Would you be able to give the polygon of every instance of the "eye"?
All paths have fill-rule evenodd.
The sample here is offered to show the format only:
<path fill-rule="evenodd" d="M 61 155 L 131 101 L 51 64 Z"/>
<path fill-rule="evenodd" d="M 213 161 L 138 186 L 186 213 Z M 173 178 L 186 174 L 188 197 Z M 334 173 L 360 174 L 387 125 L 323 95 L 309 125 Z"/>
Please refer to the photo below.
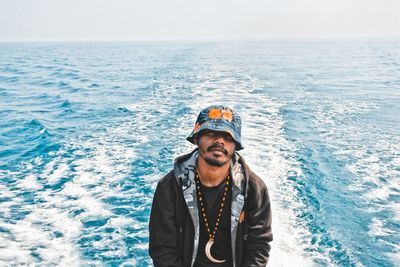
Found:
<path fill-rule="evenodd" d="M 228 134 L 226 135 L 225 136 L 226 140 L 233 142 L 234 140 L 232 136 Z"/>
<path fill-rule="evenodd" d="M 215 132 L 207 130 L 206 130 L 201 133 L 209 137 L 215 137 L 217 134 Z"/>
<path fill-rule="evenodd" d="M 210 131 L 207 133 L 209 135 L 207 136 L 214 137 L 218 136 L 218 133 Z"/>

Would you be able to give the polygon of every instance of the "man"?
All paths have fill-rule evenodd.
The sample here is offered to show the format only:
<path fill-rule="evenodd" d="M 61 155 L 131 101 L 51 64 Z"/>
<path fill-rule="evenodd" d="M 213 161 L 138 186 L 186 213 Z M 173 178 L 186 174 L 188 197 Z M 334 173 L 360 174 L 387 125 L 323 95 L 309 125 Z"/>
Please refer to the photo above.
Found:
<path fill-rule="evenodd" d="M 236 151 L 243 149 L 241 138 L 241 120 L 238 114 L 227 106 L 215 105 L 202 110 L 198 116 L 194 129 L 186 139 L 197 146 L 194 151 L 175 160 L 174 169 L 159 181 L 153 200 L 149 226 L 150 237 L 149 252 L 155 266 L 181 266 L 185 267 L 222 266 L 246 267 L 255 266 L 266 266 L 268 261 L 270 248 L 269 244 L 272 240 L 271 225 L 271 210 L 269 197 L 267 189 L 263 181 L 249 169 L 243 158 Z"/>

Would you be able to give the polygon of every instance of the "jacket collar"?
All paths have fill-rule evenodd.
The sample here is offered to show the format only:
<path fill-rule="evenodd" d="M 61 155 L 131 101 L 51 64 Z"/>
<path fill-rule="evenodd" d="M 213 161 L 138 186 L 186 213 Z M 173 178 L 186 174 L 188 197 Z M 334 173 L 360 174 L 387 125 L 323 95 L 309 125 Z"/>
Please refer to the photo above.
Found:
<path fill-rule="evenodd" d="M 194 183 L 196 167 L 198 155 L 199 153 L 197 148 L 192 152 L 176 158 L 174 164 L 174 173 L 179 185 L 182 189 L 184 191 L 190 187 Z M 245 190 L 246 179 L 248 171 L 247 168 L 248 168 L 244 161 L 243 157 L 236 152 L 235 152 L 232 158 L 230 171 L 234 186 L 243 194 L 245 194 L 244 190 Z"/>

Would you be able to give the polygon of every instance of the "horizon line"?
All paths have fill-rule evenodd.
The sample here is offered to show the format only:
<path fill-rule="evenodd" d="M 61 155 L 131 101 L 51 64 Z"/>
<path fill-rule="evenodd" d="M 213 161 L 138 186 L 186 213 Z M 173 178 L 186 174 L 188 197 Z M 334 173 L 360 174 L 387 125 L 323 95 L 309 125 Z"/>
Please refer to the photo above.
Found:
<path fill-rule="evenodd" d="M 182 38 L 170 39 L 143 39 L 109 40 L 105 39 L 91 40 L 28 40 L 0 40 L 0 43 L 128 43 L 141 42 L 145 43 L 150 42 L 194 42 L 192 43 L 201 42 L 252 42 L 275 41 L 313 41 L 336 40 L 389 40 L 400 40 L 400 35 L 398 36 L 335 36 L 313 37 L 280 37 L 258 38 L 245 38 L 239 39 L 229 38 L 225 38 L 217 39 L 219 38 L 197 39 L 186 39 Z"/>

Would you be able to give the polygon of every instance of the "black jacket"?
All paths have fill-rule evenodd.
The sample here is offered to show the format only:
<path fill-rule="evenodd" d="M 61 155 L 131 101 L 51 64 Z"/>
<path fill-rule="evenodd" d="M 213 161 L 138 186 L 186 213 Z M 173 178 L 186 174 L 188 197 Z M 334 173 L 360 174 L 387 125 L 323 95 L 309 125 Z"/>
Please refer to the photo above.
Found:
<path fill-rule="evenodd" d="M 153 200 L 149 226 L 150 237 L 149 244 L 149 253 L 156 267 L 173 266 L 189 267 L 193 265 L 197 252 L 199 233 L 199 218 L 197 210 L 197 202 L 194 185 L 194 171 L 196 166 L 197 150 L 176 159 L 174 170 L 170 172 L 159 181 Z M 232 160 L 231 173 L 233 179 L 231 216 L 232 242 L 232 251 L 234 267 L 266 266 L 269 257 L 270 243 L 273 239 L 271 229 L 271 207 L 267 188 L 262 180 L 250 170 L 240 155 L 236 153 Z"/>

